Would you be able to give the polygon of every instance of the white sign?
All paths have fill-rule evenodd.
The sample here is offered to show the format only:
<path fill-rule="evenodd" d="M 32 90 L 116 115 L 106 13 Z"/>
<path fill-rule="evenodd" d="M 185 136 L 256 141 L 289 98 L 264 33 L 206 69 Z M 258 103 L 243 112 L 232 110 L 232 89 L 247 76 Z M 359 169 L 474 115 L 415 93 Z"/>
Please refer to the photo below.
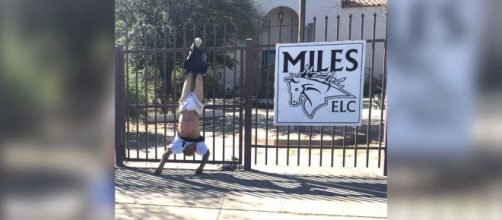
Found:
<path fill-rule="evenodd" d="M 364 75 L 366 41 L 345 41 L 343 42 L 328 42 L 276 44 L 275 71 L 275 95 L 274 110 L 275 114 L 274 125 L 346 125 L 350 126 L 361 125 L 362 121 L 362 114 Z"/>

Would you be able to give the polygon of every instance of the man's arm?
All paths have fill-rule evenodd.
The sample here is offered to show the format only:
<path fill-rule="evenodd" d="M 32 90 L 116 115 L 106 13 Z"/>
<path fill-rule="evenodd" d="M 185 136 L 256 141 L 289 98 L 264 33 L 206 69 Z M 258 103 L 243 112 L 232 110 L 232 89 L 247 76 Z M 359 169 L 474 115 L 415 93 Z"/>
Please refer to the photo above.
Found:
<path fill-rule="evenodd" d="M 172 152 L 171 148 L 168 148 L 166 152 L 163 155 L 160 163 L 159 164 L 158 168 L 155 170 L 154 174 L 156 175 L 160 175 L 164 166 Z"/>
<path fill-rule="evenodd" d="M 203 102 L 204 98 L 203 86 L 204 80 L 202 75 L 197 73 L 195 81 L 195 86 L 194 90 L 196 95 L 200 102 Z"/>
<path fill-rule="evenodd" d="M 181 103 L 185 100 L 188 95 L 192 90 L 193 84 L 193 73 L 187 73 L 185 77 L 184 85 L 183 86 L 182 93 L 180 97 L 179 103 Z"/>
<path fill-rule="evenodd" d="M 207 162 L 210 155 L 210 151 L 208 150 L 204 155 L 202 159 L 202 161 L 200 165 L 196 171 L 196 174 L 201 174 L 203 171 L 203 169 L 206 163 Z"/>

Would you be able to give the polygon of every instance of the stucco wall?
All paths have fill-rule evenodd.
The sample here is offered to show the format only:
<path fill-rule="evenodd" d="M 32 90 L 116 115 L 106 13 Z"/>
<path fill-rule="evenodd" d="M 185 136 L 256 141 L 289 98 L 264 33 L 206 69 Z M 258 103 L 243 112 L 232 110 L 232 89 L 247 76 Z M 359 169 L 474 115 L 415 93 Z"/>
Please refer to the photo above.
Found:
<path fill-rule="evenodd" d="M 368 39 L 373 39 L 373 21 L 376 12 L 376 24 L 375 39 L 385 39 L 386 35 L 386 7 L 371 7 L 341 8 L 341 0 L 307 0 L 306 5 L 306 25 L 314 22 L 314 16 L 317 17 L 315 32 L 315 39 L 308 39 L 311 41 L 325 41 L 325 16 L 328 16 L 327 41 L 334 41 L 338 38 L 336 33 L 337 25 L 337 15 L 340 15 L 339 41 L 349 40 L 349 15 L 352 14 L 352 23 L 351 40 Z M 278 23 L 277 8 L 282 7 L 286 9 L 290 9 L 295 12 L 298 17 L 299 13 L 299 0 L 255 0 L 254 2 L 262 16 L 267 20 L 271 20 L 273 25 Z M 383 71 L 384 43 L 375 43 L 375 55 L 374 70 L 375 76 L 379 77 Z M 284 27 L 282 30 L 282 42 L 296 42 L 297 37 L 293 37 L 293 41 L 290 40 L 291 27 Z M 372 53 L 371 49 L 373 45 L 369 44 L 367 46 L 366 69 L 371 68 Z M 274 44 L 278 42 L 279 37 L 278 28 L 271 30 L 270 37 L 270 43 Z M 264 44 L 268 43 L 268 30 L 264 29 L 260 34 L 259 44 Z M 361 15 L 364 14 L 363 36 L 361 39 Z M 289 17 L 282 24 L 290 24 Z M 293 30 L 295 36 L 297 32 L 296 26 Z M 313 32 L 307 35 L 313 36 Z"/>

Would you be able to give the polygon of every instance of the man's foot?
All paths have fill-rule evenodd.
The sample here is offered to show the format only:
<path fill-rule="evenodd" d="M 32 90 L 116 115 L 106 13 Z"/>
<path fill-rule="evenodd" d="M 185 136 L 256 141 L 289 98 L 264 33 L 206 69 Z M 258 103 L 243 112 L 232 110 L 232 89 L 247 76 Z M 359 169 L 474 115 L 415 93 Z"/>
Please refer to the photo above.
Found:
<path fill-rule="evenodd" d="M 162 170 L 156 169 L 154 173 L 155 176 L 160 176 L 162 172 Z"/>
<path fill-rule="evenodd" d="M 202 174 L 203 173 L 203 169 L 202 168 L 198 168 L 195 172 L 195 174 Z"/>

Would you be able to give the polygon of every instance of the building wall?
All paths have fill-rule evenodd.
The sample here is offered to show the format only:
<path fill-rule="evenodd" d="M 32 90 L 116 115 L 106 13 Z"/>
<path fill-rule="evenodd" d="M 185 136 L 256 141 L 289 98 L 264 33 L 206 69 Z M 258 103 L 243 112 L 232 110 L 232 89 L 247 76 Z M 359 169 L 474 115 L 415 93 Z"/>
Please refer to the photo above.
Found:
<path fill-rule="evenodd" d="M 240 84 L 240 80 L 241 74 L 244 70 L 241 70 L 241 62 L 242 58 L 240 57 L 238 51 L 235 58 L 235 67 L 231 68 L 221 65 L 213 67 L 214 75 L 216 81 L 216 85 L 221 89 L 225 89 L 227 93 L 232 94 L 233 91 L 236 90 L 236 95 L 239 89 L 243 87 Z M 230 58 L 234 59 L 234 53 L 232 52 L 227 54 Z"/>
<path fill-rule="evenodd" d="M 376 39 L 385 39 L 386 35 L 386 7 L 378 7 L 341 8 L 341 0 L 307 0 L 306 19 L 306 26 L 307 33 L 305 38 L 309 41 L 325 41 L 325 16 L 328 16 L 327 41 L 337 41 L 336 29 L 337 23 L 337 15 L 340 15 L 339 41 L 349 40 L 349 15 L 352 14 L 352 29 L 351 40 L 357 40 L 361 39 L 361 15 L 364 14 L 363 39 L 373 39 L 373 14 L 376 13 Z M 284 43 L 297 42 L 299 4 L 299 0 L 255 0 L 255 4 L 259 10 L 262 20 L 258 29 L 259 33 L 257 41 L 261 45 L 267 45 L 270 41 L 271 47 L 263 47 L 263 50 L 275 50 L 274 44 L 281 42 Z M 219 79 L 216 83 L 223 88 L 229 85 L 233 88 L 234 82 L 239 88 L 239 80 L 241 73 L 240 66 L 241 58 L 237 55 L 236 60 L 237 66 L 236 70 L 228 68 L 218 67 L 218 72 L 222 73 L 227 80 Z M 374 72 L 375 78 L 380 78 L 383 71 L 384 43 L 375 43 L 375 53 Z M 366 73 L 369 73 L 371 67 L 372 47 L 371 43 L 368 43 L 366 57 Z M 282 25 L 277 14 L 281 11 L 284 13 Z M 313 25 L 315 15 L 317 19 L 315 31 L 315 36 Z M 260 77 L 257 77 L 258 83 L 262 83 Z M 279 29 L 281 32 L 281 38 L 279 41 Z M 274 53 L 269 55 L 272 61 Z M 270 37 L 268 33 L 269 27 L 270 20 Z M 266 52 L 262 52 L 261 59 Z M 234 70 L 236 73 L 234 80 Z"/>
<path fill-rule="evenodd" d="M 280 42 L 297 42 L 298 24 L 298 16 L 297 12 L 290 8 L 281 6 L 269 10 L 262 18 L 259 25 L 258 30 L 260 31 L 259 36 L 257 40 L 260 45 L 267 45 L 270 41 L 270 44 L 274 44 Z M 279 12 L 283 14 L 283 18 L 281 23 L 279 16 Z M 268 34 L 270 31 L 270 35 Z"/>
<path fill-rule="evenodd" d="M 373 39 L 373 21 L 376 12 L 376 24 L 375 39 L 386 39 L 386 7 L 370 7 L 342 8 L 341 0 L 307 0 L 306 5 L 306 40 L 311 41 L 325 41 L 326 28 L 326 16 L 328 16 L 327 35 L 327 41 L 337 41 L 337 15 L 340 15 L 339 41 L 349 40 L 349 15 L 352 14 L 352 21 L 351 40 L 367 39 Z M 293 28 L 294 38 L 290 37 L 291 28 L 286 24 L 290 24 L 289 16 L 298 18 L 299 12 L 299 0 L 255 0 L 255 4 L 260 12 L 265 22 L 271 20 L 272 26 L 278 25 L 278 8 L 281 7 L 289 13 L 287 18 L 282 21 L 287 25 L 282 30 L 281 42 L 296 42 L 297 28 Z M 384 43 L 375 43 L 375 52 L 374 73 L 377 78 L 383 73 Z M 372 55 L 372 46 L 371 43 L 367 45 L 366 62 L 366 70 L 368 73 L 372 65 L 371 61 Z M 268 29 L 261 29 L 259 43 L 263 45 L 268 43 Z M 270 43 L 274 44 L 279 42 L 278 29 L 271 29 L 270 38 Z M 363 35 L 361 39 L 361 26 L 362 14 L 364 14 Z M 314 16 L 316 17 L 315 32 L 314 31 Z M 294 24 L 298 24 L 297 20 Z"/>

